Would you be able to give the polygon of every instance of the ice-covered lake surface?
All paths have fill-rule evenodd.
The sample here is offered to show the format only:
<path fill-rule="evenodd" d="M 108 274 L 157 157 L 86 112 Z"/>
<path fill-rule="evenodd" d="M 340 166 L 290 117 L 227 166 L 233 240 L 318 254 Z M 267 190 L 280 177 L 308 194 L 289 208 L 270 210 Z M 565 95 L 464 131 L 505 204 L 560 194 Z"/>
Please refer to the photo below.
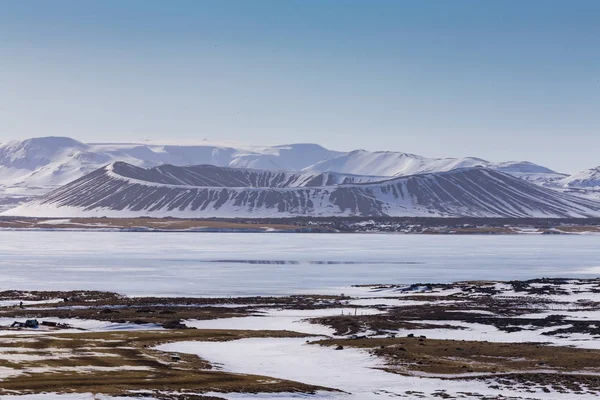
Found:
<path fill-rule="evenodd" d="M 0 236 L 0 289 L 49 290 L 64 290 L 79 289 L 113 291 L 131 295 L 185 296 L 228 296 L 283 295 L 295 293 L 341 293 L 351 285 L 381 283 L 405 284 L 421 282 L 449 282 L 461 280 L 505 280 L 544 277 L 592 277 L 600 274 L 600 236 L 535 235 L 481 236 L 364 234 L 166 233 L 100 232 L 1 231 Z"/>

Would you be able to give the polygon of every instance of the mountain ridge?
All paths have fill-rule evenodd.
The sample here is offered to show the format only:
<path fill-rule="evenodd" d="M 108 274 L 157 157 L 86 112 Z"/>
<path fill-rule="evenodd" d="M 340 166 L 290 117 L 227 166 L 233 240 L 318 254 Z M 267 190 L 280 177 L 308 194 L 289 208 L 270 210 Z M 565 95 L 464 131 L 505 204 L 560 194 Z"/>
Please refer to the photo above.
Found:
<path fill-rule="evenodd" d="M 145 169 L 122 162 L 115 162 L 105 167 L 109 173 L 116 173 L 118 177 L 123 177 L 141 181 L 152 181 L 158 184 L 177 186 L 204 187 L 252 187 L 263 188 L 276 187 L 280 188 L 287 187 L 315 187 L 379 181 L 387 179 L 387 177 L 341 174 L 332 172 L 316 173 L 265 170 L 244 168 L 220 167 L 209 164 L 183 167 L 166 164 L 156 167 Z"/>

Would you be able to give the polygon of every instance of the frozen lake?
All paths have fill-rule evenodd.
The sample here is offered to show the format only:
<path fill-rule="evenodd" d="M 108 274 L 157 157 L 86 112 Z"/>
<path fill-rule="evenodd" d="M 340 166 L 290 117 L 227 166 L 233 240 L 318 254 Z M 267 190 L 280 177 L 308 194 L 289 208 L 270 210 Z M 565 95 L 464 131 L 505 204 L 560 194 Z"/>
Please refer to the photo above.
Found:
<path fill-rule="evenodd" d="M 591 277 L 600 275 L 600 236 L 533 235 L 481 236 L 349 234 L 177 233 L 2 231 L 0 235 L 0 289 L 53 290 L 87 289 L 113 291 L 133 295 L 194 296 L 227 296 L 330 292 L 341 293 L 348 285 L 374 283 L 450 282 L 459 280 L 492 279 L 504 280 L 559 276 L 564 277 Z"/>

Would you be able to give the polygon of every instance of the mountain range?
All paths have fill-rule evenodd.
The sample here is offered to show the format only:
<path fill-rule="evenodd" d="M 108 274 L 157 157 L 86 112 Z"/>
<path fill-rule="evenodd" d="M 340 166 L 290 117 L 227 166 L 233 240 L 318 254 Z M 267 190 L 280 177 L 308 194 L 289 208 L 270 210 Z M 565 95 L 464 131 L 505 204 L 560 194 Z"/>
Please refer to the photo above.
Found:
<path fill-rule="evenodd" d="M 191 211 L 203 210 L 200 216 L 271 215 L 274 208 L 281 215 L 329 215 L 360 215 L 507 216 L 594 216 L 596 212 L 595 199 L 600 199 L 600 167 L 570 176 L 527 161 L 490 162 L 479 158 L 430 158 L 401 152 L 356 150 L 349 152 L 332 151 L 316 144 L 296 144 L 264 147 L 221 144 L 205 141 L 195 145 L 170 145 L 147 143 L 83 143 L 66 137 L 44 137 L 0 144 L 0 208 L 7 210 L 29 201 L 26 212 L 30 216 L 34 205 L 48 213 L 57 213 L 48 206 L 60 204 L 63 212 L 68 207 L 74 213 L 102 209 L 115 211 L 136 210 L 139 215 L 152 208 L 156 213 L 189 215 Z M 141 208 L 139 204 L 125 204 L 123 199 L 114 199 L 116 203 L 95 208 L 92 204 L 99 204 L 95 197 L 77 195 L 73 190 L 92 191 L 91 183 L 82 186 L 80 178 L 112 187 L 116 185 L 130 196 L 139 196 L 141 188 L 152 188 L 164 200 L 154 199 Z M 195 190 L 197 200 L 202 192 L 209 199 L 214 199 L 217 193 L 228 199 L 217 207 L 209 200 L 204 207 L 196 207 L 193 199 L 184 207 L 163 203 L 168 196 L 190 197 Z M 503 201 L 508 207 L 484 207 L 484 203 L 492 204 Z M 514 197 L 517 192 L 531 199 L 528 205 L 521 196 Z M 8 213 L 15 215 L 25 207 L 18 207 Z M 64 200 L 67 193 L 77 199 Z M 504 189 L 496 192 L 501 181 Z M 445 185 L 453 181 L 452 190 Z M 127 182 L 128 190 L 123 189 L 123 182 Z M 409 202 L 402 194 L 410 196 Z M 168 187 L 170 194 L 163 193 Z"/>

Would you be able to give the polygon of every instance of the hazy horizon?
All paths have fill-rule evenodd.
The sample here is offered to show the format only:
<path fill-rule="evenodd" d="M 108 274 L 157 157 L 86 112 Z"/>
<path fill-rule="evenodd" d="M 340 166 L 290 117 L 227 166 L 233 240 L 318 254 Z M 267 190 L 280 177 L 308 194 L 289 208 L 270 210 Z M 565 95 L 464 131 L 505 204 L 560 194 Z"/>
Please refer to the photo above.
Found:
<path fill-rule="evenodd" d="M 258 145 L 316 143 L 333 150 L 398 151 L 432 157 L 477 157 L 493 161 L 528 160 L 562 172 L 573 173 L 600 165 L 597 149 L 600 145 L 600 52 L 598 48 L 600 3 L 589 0 L 570 2 L 533 0 L 525 3 L 512 0 L 502 2 L 452 1 L 302 1 L 182 0 L 171 2 L 137 0 L 92 2 L 61 0 L 50 2 L 1 0 L 0 33 L 4 39 L 0 43 L 0 142 L 44 136 L 68 136 L 84 142 L 116 142 L 213 140 Z"/>

